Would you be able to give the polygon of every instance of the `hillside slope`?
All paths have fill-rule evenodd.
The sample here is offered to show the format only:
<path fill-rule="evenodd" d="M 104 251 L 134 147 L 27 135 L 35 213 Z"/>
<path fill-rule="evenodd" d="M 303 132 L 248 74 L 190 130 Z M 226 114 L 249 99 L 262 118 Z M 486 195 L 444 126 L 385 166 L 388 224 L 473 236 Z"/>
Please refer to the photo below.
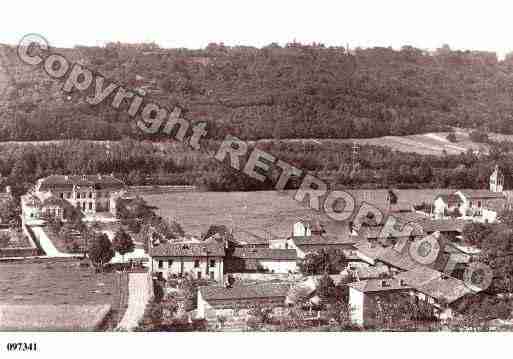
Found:
<path fill-rule="evenodd" d="M 309 46 L 293 43 L 284 48 L 274 45 L 259 49 L 248 47 L 228 47 L 213 44 L 202 50 L 162 49 L 150 44 L 131 45 L 115 43 L 102 47 L 81 47 L 57 50 L 73 61 L 77 61 L 132 89 L 145 92 L 147 98 L 169 107 L 179 104 L 185 109 L 187 118 L 209 122 L 209 137 L 221 140 L 228 132 L 243 139 L 256 140 L 266 138 L 330 138 L 339 139 L 413 135 L 423 133 L 447 131 L 450 126 L 470 128 L 483 127 L 499 133 L 513 133 L 513 62 L 509 60 L 499 62 L 494 54 L 483 52 L 440 50 L 432 54 L 409 46 L 397 51 L 387 48 L 355 49 L 349 53 L 343 48 L 326 48 L 320 45 Z M 139 135 L 130 118 L 123 112 L 115 111 L 105 105 L 94 107 L 86 105 L 77 94 L 67 97 L 60 92 L 59 84 L 48 78 L 43 71 L 21 65 L 14 47 L 0 46 L 0 86 L 6 91 L 0 92 L 0 140 L 43 140 L 67 138 L 98 139 L 118 139 L 124 136 L 135 137 Z"/>

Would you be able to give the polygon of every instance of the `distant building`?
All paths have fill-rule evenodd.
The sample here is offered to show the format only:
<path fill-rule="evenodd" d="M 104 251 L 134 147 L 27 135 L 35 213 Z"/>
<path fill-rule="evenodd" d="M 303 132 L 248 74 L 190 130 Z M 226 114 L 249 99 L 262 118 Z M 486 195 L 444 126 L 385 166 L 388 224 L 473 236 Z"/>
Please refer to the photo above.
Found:
<path fill-rule="evenodd" d="M 489 190 L 460 190 L 448 195 L 440 195 L 435 198 L 433 205 L 433 215 L 435 219 L 441 219 L 451 217 L 459 217 L 472 220 L 478 222 L 486 222 L 490 223 L 495 222 L 499 213 L 504 209 L 513 208 L 513 197 L 510 191 L 504 191 L 504 176 L 497 165 L 489 179 Z"/>
<path fill-rule="evenodd" d="M 150 248 L 149 253 L 151 260 L 151 271 L 158 274 L 167 279 L 174 277 L 181 277 L 188 275 L 195 279 L 210 279 L 221 283 L 223 279 L 225 249 L 223 243 L 209 242 L 183 242 L 181 243 L 169 243 L 163 244 Z"/>
<path fill-rule="evenodd" d="M 287 248 L 297 250 L 297 258 L 304 258 L 307 253 L 322 250 L 332 250 L 336 249 L 350 252 L 356 248 L 354 246 L 358 240 L 358 238 L 349 235 L 343 236 L 319 235 L 315 234 L 308 236 L 303 236 L 301 237 L 297 236 L 287 239 Z"/>
<path fill-rule="evenodd" d="M 116 200 L 122 196 L 124 192 L 124 183 L 120 180 L 112 176 L 102 175 L 83 175 L 79 176 L 63 175 L 52 175 L 38 180 L 33 190 L 25 195 L 21 197 L 21 204 L 23 217 L 24 221 L 37 220 L 52 217 L 63 219 L 66 211 L 71 207 L 78 209 L 85 214 L 108 213 L 116 216 Z"/>

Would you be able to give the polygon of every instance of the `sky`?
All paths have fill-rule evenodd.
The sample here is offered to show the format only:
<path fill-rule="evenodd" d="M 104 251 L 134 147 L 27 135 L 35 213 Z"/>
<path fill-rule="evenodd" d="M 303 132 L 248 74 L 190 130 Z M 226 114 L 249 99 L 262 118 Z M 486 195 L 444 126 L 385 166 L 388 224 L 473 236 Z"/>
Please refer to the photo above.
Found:
<path fill-rule="evenodd" d="M 46 37 L 52 46 L 71 47 L 75 45 L 101 45 L 110 41 L 131 42 L 155 42 L 163 47 L 203 48 L 211 42 L 222 42 L 226 45 L 247 45 L 259 47 L 275 42 L 282 45 L 294 40 L 304 43 L 319 42 L 329 46 L 348 46 L 353 47 L 391 46 L 395 49 L 407 44 L 423 49 L 433 50 L 447 43 L 453 49 L 495 51 L 500 57 L 513 50 L 513 4 L 491 0 L 481 2 L 438 0 L 411 1 L 377 0 L 327 1 L 323 0 L 299 1 L 262 0 L 244 1 L 213 0 L 207 1 L 190 0 L 174 1 L 124 1 L 90 0 L 78 2 L 71 6 L 69 1 L 2 1 L 0 23 L 0 43 L 16 44 L 22 36 L 28 33 L 37 33 Z"/>

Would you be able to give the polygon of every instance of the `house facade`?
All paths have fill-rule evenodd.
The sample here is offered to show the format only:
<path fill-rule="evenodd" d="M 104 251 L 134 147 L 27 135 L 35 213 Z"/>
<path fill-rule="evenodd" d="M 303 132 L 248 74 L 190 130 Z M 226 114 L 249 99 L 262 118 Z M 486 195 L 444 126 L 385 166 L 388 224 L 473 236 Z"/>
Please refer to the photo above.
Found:
<path fill-rule="evenodd" d="M 210 243 L 200 242 L 182 242 L 180 243 L 169 243 L 163 244 L 150 248 L 149 253 L 151 260 L 151 268 L 152 272 L 166 279 L 177 277 L 189 276 L 195 279 L 207 279 L 216 281 L 222 283 L 223 279 L 225 250 L 223 244 L 211 242 Z"/>
<path fill-rule="evenodd" d="M 116 200 L 124 194 L 124 183 L 120 180 L 112 176 L 100 175 L 83 175 L 79 176 L 65 175 L 52 175 L 38 180 L 35 185 L 33 190 L 21 197 L 21 202 L 23 218 L 27 221 L 47 218 L 50 216 L 63 219 L 66 209 L 70 207 L 77 208 L 85 214 L 108 213 L 116 216 Z"/>

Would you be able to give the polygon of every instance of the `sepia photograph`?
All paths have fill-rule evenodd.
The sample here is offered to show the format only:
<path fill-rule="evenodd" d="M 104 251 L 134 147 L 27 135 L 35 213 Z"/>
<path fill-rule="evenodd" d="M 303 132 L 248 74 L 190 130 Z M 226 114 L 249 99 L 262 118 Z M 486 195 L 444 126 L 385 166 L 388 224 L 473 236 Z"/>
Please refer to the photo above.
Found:
<path fill-rule="evenodd" d="M 344 356 L 378 356 L 381 349 L 416 348 L 428 335 L 433 344 L 464 340 L 460 347 L 485 346 L 481 332 L 503 341 L 513 330 L 513 54 L 511 6 L 494 2 L 390 1 L 328 2 L 262 1 L 113 2 L 93 0 L 86 3 L 5 1 L 2 5 L 0 35 L 0 356 L 27 351 L 44 357 L 57 348 L 65 355 L 104 348 L 104 356 L 135 357 L 165 355 L 164 345 L 188 345 L 179 355 L 212 356 L 216 347 L 227 345 L 218 355 L 267 357 L 288 355 L 327 356 L 336 345 Z"/>

